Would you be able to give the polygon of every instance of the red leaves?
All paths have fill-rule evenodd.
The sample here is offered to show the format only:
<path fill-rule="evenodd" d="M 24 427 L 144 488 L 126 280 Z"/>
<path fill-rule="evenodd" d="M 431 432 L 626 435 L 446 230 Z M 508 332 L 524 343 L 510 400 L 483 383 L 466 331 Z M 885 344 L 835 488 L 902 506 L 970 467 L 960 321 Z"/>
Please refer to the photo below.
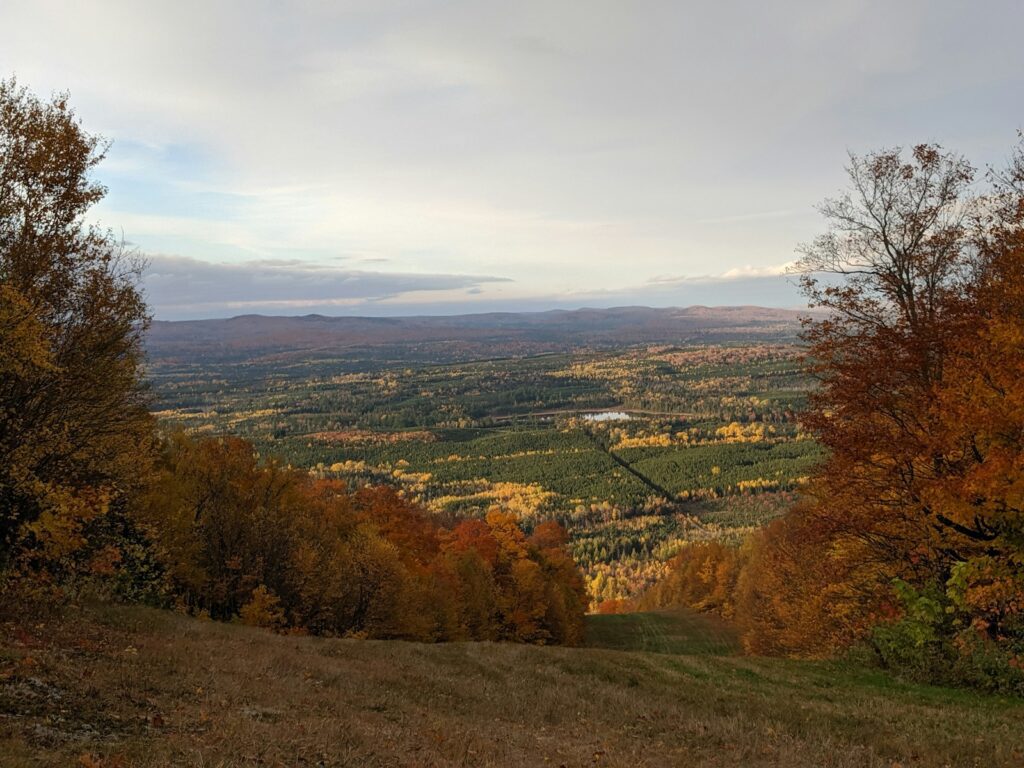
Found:
<path fill-rule="evenodd" d="M 498 560 L 499 548 L 498 542 L 485 522 L 475 519 L 461 521 L 450 532 L 445 533 L 443 546 L 445 551 L 460 552 L 475 551 L 491 567 L 495 566 Z"/>

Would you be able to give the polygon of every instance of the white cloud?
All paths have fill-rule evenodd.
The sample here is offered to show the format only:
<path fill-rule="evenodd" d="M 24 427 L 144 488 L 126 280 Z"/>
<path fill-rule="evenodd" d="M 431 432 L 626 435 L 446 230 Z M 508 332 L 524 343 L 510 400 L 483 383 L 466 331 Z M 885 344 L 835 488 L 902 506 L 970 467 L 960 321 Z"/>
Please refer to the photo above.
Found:
<path fill-rule="evenodd" d="M 775 266 L 757 267 L 750 265 L 746 265 L 729 269 L 722 274 L 722 278 L 727 279 L 779 276 L 790 274 L 795 264 L 795 261 L 790 261 L 783 264 Z"/>
<path fill-rule="evenodd" d="M 333 256 L 368 259 L 403 273 L 496 274 L 512 278 L 525 295 L 566 297 L 643 282 L 645 275 L 678 274 L 753 277 L 770 275 L 821 227 L 811 206 L 841 184 L 845 150 L 936 139 L 985 161 L 1000 161 L 1020 119 L 1012 94 L 1024 87 L 1024 50 L 1016 39 L 1024 19 L 1020 3 L 1000 0 L 977 12 L 953 0 L 818 2 L 795 0 L 766 4 L 530 0 L 503 4 L 458 1 L 248 3 L 241 0 L 140 3 L 133 1 L 7 0 L 0 6 L 0 48 L 6 65 L 35 90 L 69 89 L 86 125 L 114 137 L 116 146 L 100 175 L 112 188 L 101 218 L 145 251 L 238 262 L 283 257 L 320 261 Z"/>

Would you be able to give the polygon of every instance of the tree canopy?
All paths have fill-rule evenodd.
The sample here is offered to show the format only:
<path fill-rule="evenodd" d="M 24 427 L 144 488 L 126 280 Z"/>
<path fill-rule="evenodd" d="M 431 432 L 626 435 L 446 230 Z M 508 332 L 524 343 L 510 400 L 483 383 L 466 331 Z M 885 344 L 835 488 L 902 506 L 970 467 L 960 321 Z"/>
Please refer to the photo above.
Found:
<path fill-rule="evenodd" d="M 684 552 L 671 564 L 669 576 L 644 598 L 649 606 L 674 601 L 735 616 L 745 626 L 745 645 L 754 652 L 823 655 L 858 642 L 867 642 L 885 663 L 928 678 L 1024 692 L 1024 378 L 1024 143 L 1020 144 L 1006 169 L 990 171 L 980 191 L 974 183 L 976 172 L 962 157 L 930 145 L 850 157 L 848 190 L 820 207 L 828 225 L 824 234 L 805 248 L 799 265 L 808 297 L 827 314 L 805 324 L 808 369 L 819 381 L 800 420 L 828 451 L 799 504 L 732 553 L 705 545 Z"/>
<path fill-rule="evenodd" d="M 93 168 L 104 158 L 106 143 L 83 129 L 63 94 L 43 101 L 9 79 L 0 83 L 0 347 L 5 351 L 0 361 L 0 559 L 8 559 L 18 546 L 25 553 L 53 547 L 55 564 L 81 540 L 84 526 L 119 505 L 147 474 L 153 432 L 141 374 L 142 338 L 149 319 L 137 282 L 141 262 L 106 230 L 88 220 L 89 211 L 106 192 L 92 177 Z"/>

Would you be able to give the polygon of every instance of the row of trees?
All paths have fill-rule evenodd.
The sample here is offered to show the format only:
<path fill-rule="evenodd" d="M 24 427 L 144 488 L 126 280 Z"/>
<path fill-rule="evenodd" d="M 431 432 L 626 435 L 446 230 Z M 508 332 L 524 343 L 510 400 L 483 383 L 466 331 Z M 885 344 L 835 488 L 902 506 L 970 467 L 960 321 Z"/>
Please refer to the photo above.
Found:
<path fill-rule="evenodd" d="M 494 510 L 483 520 L 466 520 L 446 529 L 434 517 L 384 487 L 350 491 L 342 482 L 313 479 L 309 474 L 259 460 L 250 444 L 238 438 L 214 438 L 197 442 L 180 435 L 167 443 L 158 477 L 138 512 L 166 567 L 175 598 L 190 611 L 279 628 L 290 627 L 317 633 L 394 637 L 431 641 L 461 639 L 577 644 L 582 640 L 585 595 L 579 571 L 567 552 L 565 531 L 555 523 L 540 524 L 527 538 L 512 515 Z"/>
<path fill-rule="evenodd" d="M 909 158 L 894 150 L 851 159 L 849 191 L 821 208 L 831 224 L 827 232 L 803 251 L 804 286 L 814 303 L 830 311 L 826 320 L 807 324 L 808 366 L 820 383 L 802 420 L 829 452 L 799 507 L 767 527 L 741 550 L 728 554 L 707 547 L 681 555 L 663 592 L 695 606 L 735 611 L 745 630 L 747 647 L 754 652 L 820 655 L 866 640 L 884 662 L 932 678 L 949 678 L 1024 690 L 1024 444 L 1024 144 L 1004 171 L 990 171 L 984 190 L 977 192 L 974 169 L 962 158 L 933 146 L 917 146 Z"/>
<path fill-rule="evenodd" d="M 281 629 L 427 640 L 483 639 L 565 643 L 581 642 L 585 599 L 581 576 L 567 552 L 564 531 L 554 523 L 539 525 L 528 538 L 511 516 L 495 511 L 485 518 L 445 527 L 388 489 L 356 491 L 259 458 L 252 445 L 240 439 L 191 440 L 181 435 L 161 439 L 150 415 L 142 374 L 142 340 L 149 318 L 138 284 L 140 262 L 107 231 L 89 224 L 85 216 L 106 191 L 90 177 L 106 151 L 103 142 L 83 130 L 63 95 L 42 101 L 11 81 L 0 82 L 0 588 L 9 597 L 15 584 L 34 590 L 90 584 L 127 598 L 178 604 L 189 611 Z"/>

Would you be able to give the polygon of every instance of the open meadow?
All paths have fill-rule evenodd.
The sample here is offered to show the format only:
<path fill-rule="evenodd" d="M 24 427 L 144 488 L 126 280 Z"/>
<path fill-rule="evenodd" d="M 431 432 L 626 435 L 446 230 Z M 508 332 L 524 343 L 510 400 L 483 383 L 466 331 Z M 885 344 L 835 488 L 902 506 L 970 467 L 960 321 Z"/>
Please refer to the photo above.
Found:
<path fill-rule="evenodd" d="M 63 766 L 126 768 L 137 766 L 423 766 L 762 766 L 855 768 L 1017 766 L 1024 762 L 1023 701 L 903 682 L 878 671 L 842 662 L 791 661 L 740 656 L 726 626 L 685 612 L 590 617 L 588 647 L 575 648 L 486 643 L 427 644 L 287 636 L 139 607 L 91 606 L 0 624 L 0 763 L 8 768 Z"/>

